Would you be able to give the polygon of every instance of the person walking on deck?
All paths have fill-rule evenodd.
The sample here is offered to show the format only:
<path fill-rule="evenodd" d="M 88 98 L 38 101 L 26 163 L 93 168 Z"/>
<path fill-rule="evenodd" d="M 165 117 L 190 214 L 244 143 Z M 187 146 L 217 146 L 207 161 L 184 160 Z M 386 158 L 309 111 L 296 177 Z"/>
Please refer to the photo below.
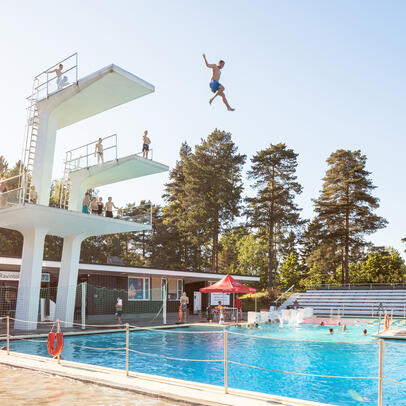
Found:
<path fill-rule="evenodd" d="M 228 102 L 224 93 L 225 87 L 219 83 L 221 73 L 221 69 L 224 67 L 225 63 L 223 60 L 220 60 L 217 65 L 215 64 L 209 64 L 204 53 L 203 54 L 203 58 L 205 63 L 208 68 L 212 69 L 212 75 L 211 80 L 209 85 L 214 95 L 209 101 L 210 105 L 216 97 L 220 96 L 226 106 L 228 111 L 234 111 L 235 109 L 230 106 Z"/>

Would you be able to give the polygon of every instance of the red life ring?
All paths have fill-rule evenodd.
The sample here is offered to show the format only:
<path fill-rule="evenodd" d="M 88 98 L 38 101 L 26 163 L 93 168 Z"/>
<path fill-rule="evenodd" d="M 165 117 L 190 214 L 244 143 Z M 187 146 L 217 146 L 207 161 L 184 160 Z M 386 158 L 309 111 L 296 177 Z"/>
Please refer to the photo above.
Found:
<path fill-rule="evenodd" d="M 388 330 L 390 325 L 389 315 L 387 314 L 386 313 L 385 320 L 385 330 Z"/>
<path fill-rule="evenodd" d="M 60 355 L 63 349 L 64 343 L 63 335 L 62 332 L 56 332 L 58 333 L 51 332 L 48 334 L 47 347 L 48 351 L 51 356 L 56 356 Z M 56 340 L 56 346 L 55 343 L 55 338 Z"/>

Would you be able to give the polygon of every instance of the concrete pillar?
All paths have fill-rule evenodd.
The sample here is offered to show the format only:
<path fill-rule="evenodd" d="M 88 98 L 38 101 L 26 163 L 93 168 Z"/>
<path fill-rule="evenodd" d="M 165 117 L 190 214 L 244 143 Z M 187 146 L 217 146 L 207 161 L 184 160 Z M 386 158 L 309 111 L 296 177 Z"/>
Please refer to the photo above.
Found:
<path fill-rule="evenodd" d="M 44 247 L 44 242 L 47 230 L 43 229 L 28 229 L 22 232 L 24 238 L 23 243 L 22 261 L 21 265 L 16 308 L 16 319 L 27 321 L 28 322 L 18 321 L 15 322 L 15 328 L 21 330 L 35 330 L 37 327 L 41 281 L 43 255 Z"/>
<path fill-rule="evenodd" d="M 38 133 L 34 162 L 32 178 L 31 184 L 35 186 L 38 193 L 38 204 L 49 206 L 49 201 L 50 190 L 52 179 L 52 172 L 54 156 L 56 137 L 58 122 L 52 116 L 49 111 L 45 110 L 46 111 L 40 111 Z"/>
<path fill-rule="evenodd" d="M 82 240 L 87 237 L 83 235 L 72 235 L 64 238 L 62 255 L 57 294 L 55 316 L 55 320 L 61 320 L 66 322 L 61 325 L 65 327 L 71 327 L 74 319 L 74 315 L 77 283 L 80 254 Z"/>

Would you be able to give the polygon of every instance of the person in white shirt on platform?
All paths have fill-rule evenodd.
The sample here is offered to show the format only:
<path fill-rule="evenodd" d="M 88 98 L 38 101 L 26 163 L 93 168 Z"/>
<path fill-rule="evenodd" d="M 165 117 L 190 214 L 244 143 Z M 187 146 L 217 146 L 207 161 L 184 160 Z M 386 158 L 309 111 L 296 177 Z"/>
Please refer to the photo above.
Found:
<path fill-rule="evenodd" d="M 55 70 L 48 71 L 48 74 L 52 73 L 56 73 L 57 79 L 56 84 L 57 82 L 57 90 L 61 90 L 66 86 L 69 84 L 67 76 L 63 76 L 62 69 L 63 71 L 63 65 L 61 64 L 59 64 L 58 68 L 54 69 Z"/>
<path fill-rule="evenodd" d="M 123 308 L 122 300 L 119 296 L 117 299 L 117 302 L 115 306 L 115 316 L 117 320 L 119 325 L 121 325 L 121 324 L 122 306 Z"/>

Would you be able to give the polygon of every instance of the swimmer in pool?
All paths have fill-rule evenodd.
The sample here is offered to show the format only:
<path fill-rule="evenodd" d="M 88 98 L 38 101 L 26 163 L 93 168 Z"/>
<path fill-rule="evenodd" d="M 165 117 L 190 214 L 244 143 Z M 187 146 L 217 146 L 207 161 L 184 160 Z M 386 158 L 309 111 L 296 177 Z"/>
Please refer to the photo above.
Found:
<path fill-rule="evenodd" d="M 363 335 L 366 336 L 367 334 L 367 329 L 364 329 L 363 331 Z"/>
<path fill-rule="evenodd" d="M 329 328 L 329 334 L 333 334 L 334 330 L 333 332 L 333 328 Z"/>
<path fill-rule="evenodd" d="M 215 64 L 209 64 L 204 53 L 203 54 L 204 62 L 208 68 L 212 69 L 212 75 L 210 83 L 210 88 L 214 95 L 209 101 L 210 105 L 214 99 L 218 96 L 220 96 L 226 106 L 228 111 L 234 111 L 235 109 L 230 107 L 228 102 L 224 93 L 225 87 L 219 83 L 221 73 L 221 69 L 224 67 L 225 63 L 223 60 L 220 60 L 217 65 Z"/>

